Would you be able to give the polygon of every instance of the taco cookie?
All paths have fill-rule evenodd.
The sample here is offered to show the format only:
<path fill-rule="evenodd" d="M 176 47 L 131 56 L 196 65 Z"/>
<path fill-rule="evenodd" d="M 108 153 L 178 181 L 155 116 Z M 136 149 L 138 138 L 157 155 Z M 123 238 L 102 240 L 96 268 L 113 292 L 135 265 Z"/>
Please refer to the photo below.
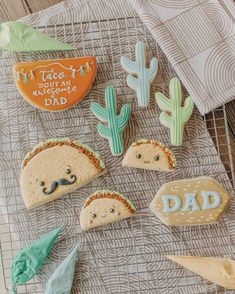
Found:
<path fill-rule="evenodd" d="M 144 169 L 162 171 L 171 171 L 175 169 L 176 165 L 176 159 L 172 151 L 166 147 L 163 143 L 159 142 L 156 140 L 150 140 L 142 139 L 133 143 L 129 148 L 126 153 L 122 162 L 122 165 L 128 167 L 140 168 Z"/>
<path fill-rule="evenodd" d="M 89 147 L 80 143 L 79 141 L 74 141 L 67 139 L 51 139 L 36 146 L 31 152 L 27 154 L 22 164 L 20 183 L 21 192 L 27 209 L 33 208 L 59 198 L 63 195 L 72 192 L 78 188 L 85 185 L 105 172 L 105 167 L 104 163 L 94 151 Z"/>
<path fill-rule="evenodd" d="M 105 190 L 101 190 L 96 192 L 87 198 L 81 211 L 80 216 L 80 225 L 83 230 L 89 230 L 96 227 L 114 222 L 131 217 L 136 211 L 134 204 L 128 199 L 121 194 L 117 192 Z"/>

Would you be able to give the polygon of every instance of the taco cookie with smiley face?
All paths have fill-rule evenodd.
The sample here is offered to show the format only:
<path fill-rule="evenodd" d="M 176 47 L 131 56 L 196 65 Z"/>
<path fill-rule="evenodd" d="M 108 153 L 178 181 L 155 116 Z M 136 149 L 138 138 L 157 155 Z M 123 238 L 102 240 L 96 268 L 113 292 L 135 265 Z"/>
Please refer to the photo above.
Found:
<path fill-rule="evenodd" d="M 135 205 L 128 199 L 124 196 L 118 192 L 105 190 L 101 190 L 96 192 L 87 198 L 81 211 L 80 216 L 80 225 L 83 231 L 89 230 L 96 227 L 114 222 L 128 218 L 135 214 L 136 210 Z"/>
<path fill-rule="evenodd" d="M 137 168 L 152 170 L 161 171 L 173 171 L 176 166 L 176 159 L 172 151 L 169 149 L 162 143 L 156 140 L 150 140 L 142 139 L 132 143 L 132 144 L 127 151 L 122 162 L 122 166 Z"/>
<path fill-rule="evenodd" d="M 104 163 L 92 149 L 86 145 L 82 144 L 78 141 L 74 141 L 67 139 L 51 139 L 36 146 L 35 146 L 33 150 L 27 154 L 23 161 L 20 179 L 20 186 L 23 199 L 27 208 L 30 209 L 44 204 L 61 197 L 63 195 L 72 192 L 80 187 L 85 185 L 94 179 L 102 175 L 105 171 L 105 167 Z"/>

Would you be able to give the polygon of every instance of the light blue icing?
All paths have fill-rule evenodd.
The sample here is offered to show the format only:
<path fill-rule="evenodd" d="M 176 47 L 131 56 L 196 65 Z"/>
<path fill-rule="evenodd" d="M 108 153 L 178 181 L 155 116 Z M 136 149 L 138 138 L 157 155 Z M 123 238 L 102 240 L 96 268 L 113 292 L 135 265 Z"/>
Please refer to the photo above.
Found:
<path fill-rule="evenodd" d="M 184 208 L 181 209 L 184 211 L 196 211 L 201 210 L 199 205 L 196 199 L 197 194 L 195 192 L 189 193 L 191 192 L 186 192 L 188 193 L 185 193 L 186 198 L 186 202 Z"/>
<path fill-rule="evenodd" d="M 127 77 L 127 83 L 130 88 L 136 91 L 137 95 L 138 105 L 141 107 L 145 107 L 149 104 L 150 96 L 150 84 L 154 79 L 157 73 L 158 67 L 158 61 L 155 57 L 151 60 L 149 68 L 146 68 L 146 64 L 145 47 L 143 41 L 137 41 L 135 49 L 135 57 L 136 61 L 131 61 L 128 57 L 124 56 L 121 59 L 121 65 L 129 74 Z M 132 75 L 137 75 L 138 77 L 137 79 Z"/>
<path fill-rule="evenodd" d="M 181 198 L 176 195 L 164 195 L 162 200 L 163 202 L 163 212 L 167 213 L 174 212 L 180 209 L 182 202 L 181 203 Z M 170 202 L 173 201 L 174 201 L 174 206 L 171 206 L 170 208 Z"/>
<path fill-rule="evenodd" d="M 213 209 L 218 207 L 221 203 L 221 197 L 218 192 L 214 191 L 202 191 L 201 194 L 203 198 L 203 204 L 202 209 Z M 213 203 L 210 202 L 210 198 L 212 197 L 214 199 Z"/>

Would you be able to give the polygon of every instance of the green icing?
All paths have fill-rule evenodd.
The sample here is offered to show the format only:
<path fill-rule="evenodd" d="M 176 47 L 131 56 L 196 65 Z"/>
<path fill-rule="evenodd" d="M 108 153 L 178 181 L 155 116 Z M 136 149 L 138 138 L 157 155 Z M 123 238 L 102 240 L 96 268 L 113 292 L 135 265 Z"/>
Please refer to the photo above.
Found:
<path fill-rule="evenodd" d="M 60 234 L 62 227 L 60 227 L 52 231 L 51 231 L 44 236 L 30 244 L 30 245 L 20 251 L 14 258 L 11 270 L 11 277 L 12 293 L 17 293 L 15 285 L 20 285 L 25 283 L 34 277 L 40 269 L 51 250 L 55 242 L 58 235 Z"/>
<path fill-rule="evenodd" d="M 21 22 L 14 21 L 8 22 L 0 24 L 0 47 L 7 50 L 12 51 L 39 51 L 60 50 L 71 50 L 76 48 L 69 45 L 63 43 L 53 38 L 49 37 L 35 29 Z"/>
<path fill-rule="evenodd" d="M 49 279 L 46 285 L 46 288 L 44 294 L 70 294 L 71 292 L 74 277 L 75 267 L 76 263 L 78 246 L 76 246 L 73 250 L 64 260 L 57 268 Z"/>
<path fill-rule="evenodd" d="M 102 106 L 95 102 L 91 103 L 91 109 L 97 118 L 104 122 L 108 122 L 108 126 L 106 126 L 101 123 L 98 124 L 97 127 L 99 134 L 103 137 L 108 138 L 112 154 L 115 156 L 120 156 L 123 152 L 123 146 L 122 133 L 127 124 L 130 117 L 131 112 L 131 108 L 129 104 L 124 104 L 122 107 L 119 115 L 117 115 L 117 105 L 116 92 L 113 86 L 108 86 L 105 90 L 105 98 L 106 108 L 102 107 Z"/>
<path fill-rule="evenodd" d="M 193 100 L 191 96 L 187 97 L 184 102 L 184 106 L 182 106 L 183 97 L 182 96 L 182 91 L 179 79 L 177 78 L 172 78 L 170 84 L 169 88 L 170 96 L 169 100 L 163 93 L 159 92 L 156 93 L 156 101 L 158 105 L 163 111 L 160 115 L 160 122 L 167 127 L 170 128 L 171 138 L 171 144 L 177 146 L 181 146 L 183 141 L 183 137 L 184 127 L 185 123 L 188 121 L 192 114 L 194 106 Z"/>
<path fill-rule="evenodd" d="M 115 193 L 119 195 L 125 199 L 131 206 L 135 211 L 137 208 L 135 204 L 128 198 L 122 194 L 118 192 L 114 191 L 106 190 L 99 190 L 97 191 L 88 198 L 88 199 L 94 195 L 96 194 Z"/>
<path fill-rule="evenodd" d="M 80 146 L 84 148 L 93 153 L 93 154 L 100 162 L 100 167 L 101 165 L 102 169 L 105 169 L 105 164 L 100 158 L 99 154 L 92 149 L 92 148 L 85 144 L 80 143 L 78 140 L 73 140 L 73 141 L 66 137 L 62 138 L 56 138 L 48 139 L 47 141 L 41 142 L 34 147 L 33 150 L 27 153 L 24 159 L 24 161 L 31 156 L 32 152 L 33 154 L 37 148 L 44 147 L 42 146 L 50 142 L 64 142 L 71 141 L 78 146 Z"/>

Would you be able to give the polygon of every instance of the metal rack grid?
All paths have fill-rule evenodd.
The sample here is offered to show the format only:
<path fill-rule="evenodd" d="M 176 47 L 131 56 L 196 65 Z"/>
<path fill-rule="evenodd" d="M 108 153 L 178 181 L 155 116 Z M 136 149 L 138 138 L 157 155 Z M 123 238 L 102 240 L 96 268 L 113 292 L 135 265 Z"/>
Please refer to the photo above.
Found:
<path fill-rule="evenodd" d="M 4 273 L 5 288 L 9 287 L 10 270 L 12 258 L 19 249 L 49 230 L 64 224 L 64 229 L 39 275 L 29 283 L 18 288 L 19 293 L 42 293 L 43 287 L 56 265 L 63 260 L 68 253 L 78 243 L 80 252 L 75 275 L 73 293 L 233 293 L 210 283 L 172 263 L 164 257 L 168 254 L 176 254 L 233 257 L 235 236 L 234 204 L 233 199 L 228 210 L 218 224 L 192 227 L 167 227 L 149 212 L 149 204 L 159 188 L 164 182 L 176 179 L 189 178 L 204 175 L 212 176 L 221 182 L 233 196 L 235 179 L 225 105 L 205 117 L 201 117 L 196 109 L 186 127 L 183 147 L 172 148 L 177 158 L 177 170 L 172 173 L 165 173 L 121 168 L 122 157 L 112 157 L 109 149 L 108 142 L 97 134 L 96 127 L 97 121 L 90 111 L 90 101 L 104 102 L 104 90 L 107 85 L 114 85 L 118 91 L 119 107 L 126 102 L 132 103 L 132 116 L 130 122 L 124 133 L 124 144 L 126 149 L 133 141 L 142 138 L 156 138 L 169 145 L 169 131 L 159 123 L 159 110 L 154 100 L 154 93 L 159 90 L 168 94 L 169 81 L 175 74 L 163 53 L 137 17 L 40 27 L 39 30 L 77 47 L 75 52 L 32 53 L 18 53 L 2 52 L 0 60 L 0 125 L 1 166 L 0 177 L 0 204 L 6 223 L 1 225 L 7 234 L 0 234 L 1 246 L 1 257 Z M 21 162 L 26 152 L 40 141 L 55 137 L 68 137 L 82 141 L 98 151 L 106 163 L 108 171 L 106 175 L 71 194 L 34 210 L 26 211 L 21 198 L 18 182 Z M 98 71 L 96 80 L 90 93 L 81 103 L 69 110 L 58 113 L 51 113 L 38 110 L 27 104 L 17 91 L 14 84 L 11 71 L 14 63 L 19 61 L 78 56 L 93 55 L 97 57 Z M 136 203 L 139 211 L 133 218 L 101 227 L 85 233 L 79 229 L 79 212 L 85 199 L 90 193 L 103 188 L 118 190 L 126 195 Z M 120 68 L 120 56 L 127 54 L 133 58 L 136 40 L 144 40 L 148 45 L 148 61 L 153 55 L 159 58 L 159 71 L 151 91 L 151 104 L 145 109 L 140 109 L 136 104 L 134 92 L 126 86 L 126 73 Z"/>

